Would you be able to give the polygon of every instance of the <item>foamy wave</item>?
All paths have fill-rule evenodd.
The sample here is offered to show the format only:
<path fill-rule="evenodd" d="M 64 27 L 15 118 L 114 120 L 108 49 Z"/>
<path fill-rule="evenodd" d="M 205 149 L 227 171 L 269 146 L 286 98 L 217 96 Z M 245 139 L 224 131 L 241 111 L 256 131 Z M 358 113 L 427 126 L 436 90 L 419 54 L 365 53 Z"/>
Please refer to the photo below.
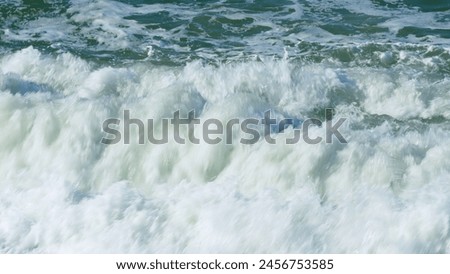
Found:
<path fill-rule="evenodd" d="M 382 66 L 333 66 L 332 62 L 311 64 L 290 60 L 265 59 L 214 66 L 195 61 L 180 67 L 155 66 L 145 62 L 116 67 L 99 66 L 68 53 L 51 56 L 30 47 L 2 57 L 0 64 L 0 175 L 0 252 L 312 252 L 450 252 L 448 223 L 450 202 L 448 181 L 450 177 L 448 79 L 428 68 L 406 67 L 402 61 L 389 69 Z M 225 121 L 231 117 L 254 117 L 269 108 L 287 117 L 305 118 L 318 116 L 323 109 L 332 106 L 336 109 L 336 116 L 349 118 L 343 132 L 350 143 L 284 145 L 282 141 L 272 145 L 262 141 L 250 146 L 237 143 L 230 145 L 182 145 L 172 142 L 162 145 L 102 145 L 101 124 L 107 117 L 119 117 L 124 109 L 130 109 L 136 118 L 164 118 L 179 109 L 184 113 L 196 108 L 201 118 L 210 117 Z M 291 128 L 275 136 L 283 141 Z M 313 133 L 319 133 L 320 128 L 312 128 Z M 417 62 L 405 57 L 404 62 Z"/>

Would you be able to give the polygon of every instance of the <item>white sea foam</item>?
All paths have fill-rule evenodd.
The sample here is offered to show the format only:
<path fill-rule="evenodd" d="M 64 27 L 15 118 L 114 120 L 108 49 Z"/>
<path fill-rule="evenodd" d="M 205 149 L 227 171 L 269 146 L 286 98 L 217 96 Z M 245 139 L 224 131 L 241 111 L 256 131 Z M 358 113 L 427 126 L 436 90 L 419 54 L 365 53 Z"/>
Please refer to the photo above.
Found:
<path fill-rule="evenodd" d="M 414 121 L 442 116 L 449 120 L 448 79 L 439 80 L 411 75 L 405 69 L 390 71 L 372 67 L 340 68 L 325 64 L 300 64 L 286 60 L 252 61 L 215 66 L 192 62 L 182 68 L 158 67 L 143 63 L 122 67 L 98 67 L 68 53 L 52 57 L 30 47 L 3 57 L 0 61 L 0 197 L 0 252 L 332 252 L 449 252 L 450 185 L 450 139 L 447 122 L 426 125 L 423 129 Z M 122 109 L 130 109 L 132 116 L 144 119 L 168 117 L 179 108 L 184 114 L 195 108 L 202 118 L 213 117 L 223 120 L 233 117 L 255 117 L 268 108 L 289 117 L 304 118 L 330 105 L 335 105 L 337 117 L 347 117 L 348 121 L 341 131 L 350 143 L 284 145 L 282 141 L 292 129 L 277 135 L 277 145 L 270 145 L 262 141 L 250 146 L 237 143 L 232 145 L 180 145 L 173 142 L 163 145 L 101 145 L 103 119 L 121 116 Z M 312 134 L 321 134 L 322 128 L 311 127 Z"/>

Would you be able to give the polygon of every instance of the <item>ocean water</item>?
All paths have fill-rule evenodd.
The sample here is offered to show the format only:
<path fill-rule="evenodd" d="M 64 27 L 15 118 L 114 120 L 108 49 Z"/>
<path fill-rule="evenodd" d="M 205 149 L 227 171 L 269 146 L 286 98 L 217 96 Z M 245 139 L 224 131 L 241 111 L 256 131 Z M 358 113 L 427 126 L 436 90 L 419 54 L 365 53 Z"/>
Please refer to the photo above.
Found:
<path fill-rule="evenodd" d="M 450 2 L 445 0 L 307 0 L 137 1 L 77 0 L 0 0 L 0 253 L 450 253 Z M 283 141 L 292 128 L 273 135 L 279 142 L 270 145 L 262 140 L 252 145 L 234 144 L 179 144 L 173 141 L 166 144 L 102 144 L 102 122 L 109 117 L 120 117 L 125 108 L 140 119 L 161 119 L 178 110 L 185 114 L 194 108 L 203 119 L 260 118 L 263 111 L 269 109 L 283 116 L 299 119 L 320 118 L 327 108 L 334 108 L 334 119 L 347 118 L 340 130 L 348 142 L 285 145 Z M 313 133 L 320 134 L 324 127 L 311 127 Z"/>

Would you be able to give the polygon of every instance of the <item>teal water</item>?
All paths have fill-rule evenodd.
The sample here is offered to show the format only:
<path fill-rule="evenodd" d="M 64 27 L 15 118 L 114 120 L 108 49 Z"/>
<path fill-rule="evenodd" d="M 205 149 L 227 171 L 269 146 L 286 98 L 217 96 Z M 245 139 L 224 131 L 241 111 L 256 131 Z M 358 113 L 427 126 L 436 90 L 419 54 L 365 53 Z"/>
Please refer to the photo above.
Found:
<path fill-rule="evenodd" d="M 153 1 L 2 1 L 0 9 L 0 23 L 2 31 L 1 50 L 7 52 L 29 46 L 48 52 L 68 51 L 89 60 L 101 60 L 105 62 L 125 62 L 129 60 L 143 60 L 150 46 L 153 51 L 152 61 L 164 64 L 182 64 L 191 60 L 201 59 L 211 62 L 237 60 L 257 55 L 282 57 L 286 49 L 291 56 L 319 62 L 326 58 L 336 58 L 340 61 L 351 61 L 368 58 L 364 55 L 354 57 L 345 50 L 349 47 L 364 45 L 366 49 L 372 46 L 374 52 L 389 50 L 397 44 L 406 44 L 403 49 L 425 54 L 429 45 L 448 47 L 450 14 L 450 4 L 445 1 L 362 1 L 356 3 L 349 1 Z"/>

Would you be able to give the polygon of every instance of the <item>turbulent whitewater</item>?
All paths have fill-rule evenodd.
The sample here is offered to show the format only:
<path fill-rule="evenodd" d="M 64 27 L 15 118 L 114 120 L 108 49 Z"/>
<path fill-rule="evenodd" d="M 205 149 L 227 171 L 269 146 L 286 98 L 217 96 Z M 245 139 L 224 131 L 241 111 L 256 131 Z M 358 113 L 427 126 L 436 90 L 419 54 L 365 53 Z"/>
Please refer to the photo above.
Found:
<path fill-rule="evenodd" d="M 450 253 L 450 4 L 446 1 L 361 0 L 202 1 L 0 0 L 0 253 L 393 253 Z M 125 109 L 142 120 L 169 117 L 177 110 L 185 114 L 193 109 L 204 119 L 258 118 L 269 109 L 280 115 L 297 119 L 321 118 L 326 108 L 334 108 L 334 119 L 347 118 L 340 130 L 348 142 L 285 145 L 283 141 L 291 128 L 273 135 L 279 142 L 272 144 L 262 141 L 252 145 L 234 144 L 130 144 L 103 145 L 100 141 L 104 135 L 102 124 L 105 119 L 121 116 Z M 312 132 L 319 134 L 322 127 L 311 127 Z"/>

